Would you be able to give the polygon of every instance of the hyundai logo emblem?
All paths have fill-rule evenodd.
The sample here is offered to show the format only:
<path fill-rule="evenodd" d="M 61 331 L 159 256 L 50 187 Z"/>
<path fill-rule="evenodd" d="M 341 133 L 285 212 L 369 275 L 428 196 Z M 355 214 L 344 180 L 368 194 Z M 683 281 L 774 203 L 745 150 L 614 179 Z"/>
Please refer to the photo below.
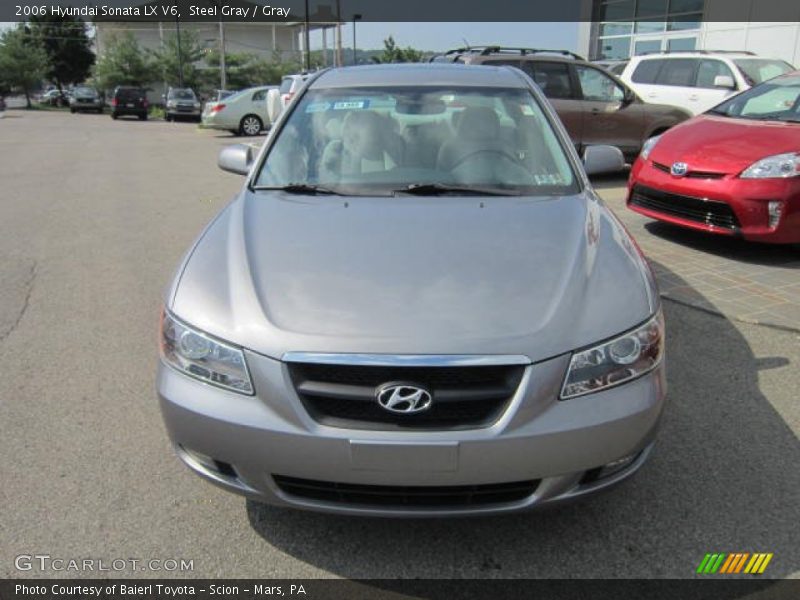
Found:
<path fill-rule="evenodd" d="M 412 414 L 421 412 L 429 409 L 432 403 L 432 397 L 431 393 L 421 387 L 412 384 L 400 383 L 387 383 L 378 388 L 376 392 L 376 398 L 381 407 L 390 412 L 401 414 Z"/>
<path fill-rule="evenodd" d="M 688 171 L 688 165 L 683 162 L 674 162 L 671 167 L 671 175 L 678 177 L 682 177 L 686 175 Z"/>

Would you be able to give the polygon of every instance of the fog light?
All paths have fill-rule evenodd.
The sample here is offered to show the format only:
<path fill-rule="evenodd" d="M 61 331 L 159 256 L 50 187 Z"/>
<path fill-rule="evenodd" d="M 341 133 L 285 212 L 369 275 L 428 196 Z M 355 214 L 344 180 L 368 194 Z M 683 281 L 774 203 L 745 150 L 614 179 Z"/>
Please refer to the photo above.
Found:
<path fill-rule="evenodd" d="M 768 201 L 768 226 L 773 229 L 778 225 L 782 213 L 783 205 L 782 201 Z"/>
<path fill-rule="evenodd" d="M 638 457 L 641 453 L 636 453 L 613 461 L 603 466 L 592 469 L 585 473 L 580 482 L 581 485 L 587 485 L 611 476 L 622 471 L 631 465 Z"/>
<path fill-rule="evenodd" d="M 220 461 L 204 454 L 181 446 L 181 448 L 188 457 L 193 460 L 208 471 L 214 472 L 230 478 L 236 478 L 237 475 L 232 465 L 223 461 Z"/>

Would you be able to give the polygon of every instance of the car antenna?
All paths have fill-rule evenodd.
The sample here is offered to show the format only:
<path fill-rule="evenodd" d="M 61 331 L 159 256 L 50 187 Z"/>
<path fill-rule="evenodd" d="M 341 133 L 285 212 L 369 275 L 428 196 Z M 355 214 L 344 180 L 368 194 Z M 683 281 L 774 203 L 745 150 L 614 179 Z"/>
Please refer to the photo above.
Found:
<path fill-rule="evenodd" d="M 462 41 L 464 42 L 465 46 L 468 51 L 472 48 L 467 40 L 467 39 L 462 37 Z"/>

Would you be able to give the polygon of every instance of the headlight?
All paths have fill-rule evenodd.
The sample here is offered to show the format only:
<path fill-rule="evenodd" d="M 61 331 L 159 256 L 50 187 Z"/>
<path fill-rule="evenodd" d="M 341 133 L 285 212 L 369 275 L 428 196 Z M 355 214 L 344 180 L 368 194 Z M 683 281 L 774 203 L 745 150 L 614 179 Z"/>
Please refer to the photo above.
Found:
<path fill-rule="evenodd" d="M 645 141 L 640 152 L 640 155 L 643 160 L 647 160 L 651 151 L 655 146 L 659 140 L 661 136 L 660 135 L 649 138 Z"/>
<path fill-rule="evenodd" d="M 664 322 L 661 310 L 654 317 L 636 329 L 594 347 L 577 352 L 573 354 L 561 394 L 561 399 L 573 398 L 625 383 L 654 369 L 662 359 L 664 343 Z"/>
<path fill-rule="evenodd" d="M 770 156 L 756 162 L 743 171 L 739 177 L 749 179 L 776 178 L 786 178 L 800 175 L 800 152 L 794 152 Z"/>
<path fill-rule="evenodd" d="M 168 101 L 167 103 L 167 107 L 170 108 L 175 108 L 177 105 L 178 104 L 174 101 Z"/>
<path fill-rule="evenodd" d="M 161 355 L 167 363 L 178 370 L 203 381 L 234 391 L 246 394 L 253 394 L 253 388 L 242 350 L 191 328 L 176 319 L 165 310 L 162 315 L 161 330 Z"/>
<path fill-rule="evenodd" d="M 194 104 L 194 108 L 197 109 L 198 109 L 202 106 L 201 105 L 199 102 L 195 102 Z"/>

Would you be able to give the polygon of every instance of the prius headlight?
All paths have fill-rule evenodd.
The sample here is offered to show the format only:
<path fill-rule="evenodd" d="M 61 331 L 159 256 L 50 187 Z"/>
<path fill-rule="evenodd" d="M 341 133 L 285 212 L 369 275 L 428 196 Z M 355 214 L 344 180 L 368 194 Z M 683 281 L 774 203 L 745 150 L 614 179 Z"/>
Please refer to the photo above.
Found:
<path fill-rule="evenodd" d="M 253 387 L 242 350 L 194 329 L 176 319 L 164 310 L 161 325 L 161 355 L 168 364 L 186 374 L 201 380 L 227 389 L 245 394 L 253 394 Z"/>
<path fill-rule="evenodd" d="M 775 155 L 764 158 L 756 162 L 751 165 L 741 173 L 740 177 L 747 179 L 784 178 L 794 177 L 800 175 L 800 152 L 787 153 Z"/>
<path fill-rule="evenodd" d="M 661 136 L 655 136 L 648 139 L 643 143 L 640 153 L 642 160 L 647 160 L 651 151 L 655 147 L 659 140 Z"/>
<path fill-rule="evenodd" d="M 664 345 L 664 320 L 660 311 L 654 317 L 635 329 L 603 343 L 573 354 L 561 394 L 561 399 L 573 398 L 605 389 L 624 383 L 640 376 L 654 369 L 662 360 Z"/>

